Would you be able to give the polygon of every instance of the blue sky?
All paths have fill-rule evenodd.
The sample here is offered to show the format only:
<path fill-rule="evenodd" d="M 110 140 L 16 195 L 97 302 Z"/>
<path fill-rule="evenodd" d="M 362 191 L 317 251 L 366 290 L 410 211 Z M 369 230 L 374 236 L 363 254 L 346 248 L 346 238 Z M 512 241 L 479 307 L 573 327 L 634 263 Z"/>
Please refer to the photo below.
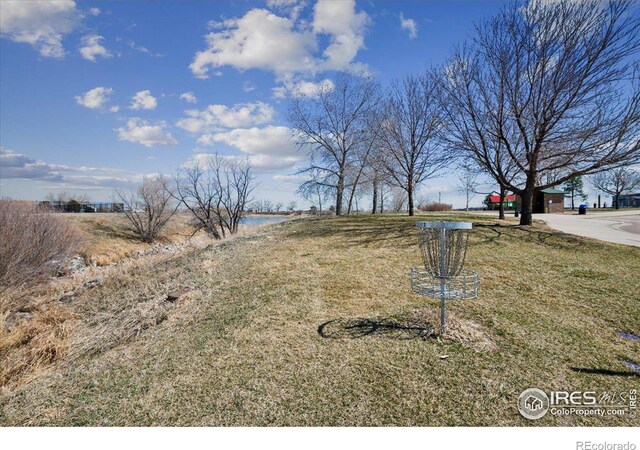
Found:
<path fill-rule="evenodd" d="M 248 155 L 254 164 L 259 182 L 256 197 L 285 202 L 295 199 L 294 173 L 305 160 L 287 140 L 286 104 L 282 88 L 296 86 L 313 95 L 313 88 L 341 71 L 364 68 L 375 74 L 383 85 L 395 78 L 425 70 L 429 65 L 442 63 L 455 45 L 467 37 L 476 21 L 495 13 L 503 3 L 496 1 L 391 2 L 319 0 L 232 1 L 139 1 L 99 2 L 64 0 L 56 3 L 3 0 L 0 4 L 0 142 L 2 150 L 1 196 L 39 200 L 58 190 L 87 194 L 93 201 L 109 200 L 113 188 L 137 182 L 147 173 L 173 173 L 176 168 L 213 150 L 226 155 Z M 434 198 L 442 190 L 443 200 L 462 207 L 462 197 L 454 191 L 455 174 L 428 181 L 423 189 Z"/>

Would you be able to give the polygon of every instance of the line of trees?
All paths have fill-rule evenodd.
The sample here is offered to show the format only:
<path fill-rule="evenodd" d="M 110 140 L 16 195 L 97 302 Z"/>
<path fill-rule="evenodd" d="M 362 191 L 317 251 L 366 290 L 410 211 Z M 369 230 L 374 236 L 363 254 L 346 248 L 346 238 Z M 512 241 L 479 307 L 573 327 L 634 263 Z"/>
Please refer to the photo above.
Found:
<path fill-rule="evenodd" d="M 565 0 L 556 2 L 529 1 L 526 6 L 515 2 L 503 8 L 498 15 L 477 25 L 471 39 L 458 47 L 443 66 L 393 82 L 385 91 L 370 77 L 352 74 L 338 75 L 334 87 L 325 85 L 315 97 L 294 96 L 289 116 L 297 145 L 311 156 L 309 165 L 300 171 L 307 178 L 298 191 L 316 205 L 331 198 L 337 215 L 350 214 L 359 195 L 368 194 L 372 199 L 372 212 L 378 211 L 382 189 L 402 189 L 406 194 L 408 215 L 414 215 L 414 196 L 418 187 L 452 165 L 491 179 L 503 200 L 509 190 L 520 197 L 521 225 L 531 225 L 534 194 L 539 190 L 564 184 L 579 177 L 612 171 L 640 162 L 640 64 L 635 57 L 640 50 L 640 19 L 631 13 L 632 1 L 624 0 L 574 2 Z"/>
<path fill-rule="evenodd" d="M 593 177 L 592 182 L 595 188 L 612 195 L 615 209 L 619 209 L 619 196 L 626 192 L 632 192 L 636 189 L 640 189 L 640 173 L 627 168 L 621 168 L 607 172 L 603 172 L 598 174 Z"/>
<path fill-rule="evenodd" d="M 205 230 L 213 239 L 222 239 L 228 235 L 237 233 L 240 224 L 245 214 L 255 185 L 249 161 L 225 157 L 215 154 L 202 161 L 183 167 L 172 177 L 158 176 L 145 178 L 139 187 L 126 190 L 116 190 L 114 197 L 125 205 L 124 213 L 134 232 L 145 242 L 151 242 L 157 238 L 159 234 L 179 208 L 189 212 L 194 231 Z"/>

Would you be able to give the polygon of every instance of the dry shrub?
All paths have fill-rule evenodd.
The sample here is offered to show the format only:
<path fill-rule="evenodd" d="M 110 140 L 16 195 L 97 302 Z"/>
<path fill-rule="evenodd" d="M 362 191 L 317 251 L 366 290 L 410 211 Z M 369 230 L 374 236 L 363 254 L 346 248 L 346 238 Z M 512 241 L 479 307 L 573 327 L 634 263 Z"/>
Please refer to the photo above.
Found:
<path fill-rule="evenodd" d="M 418 209 L 422 211 L 438 212 L 439 211 L 451 211 L 452 209 L 452 205 L 450 204 L 441 203 L 435 202 L 431 202 L 429 203 L 425 203 L 420 205 Z"/>
<path fill-rule="evenodd" d="M 5 200 L 0 200 L 0 295 L 6 294 L 9 289 L 20 289 L 28 280 L 30 284 L 35 284 L 56 273 L 61 263 L 68 257 L 75 253 L 82 244 L 83 238 L 79 230 L 62 216 L 54 214 L 49 211 L 40 209 L 32 202 Z"/>
<path fill-rule="evenodd" d="M 0 387 L 5 385 L 39 369 L 47 366 L 59 359 L 67 350 L 67 339 L 70 327 L 68 321 L 72 316 L 70 312 L 62 307 L 53 306 L 45 311 L 35 315 L 33 319 L 20 322 L 9 332 L 0 326 Z"/>

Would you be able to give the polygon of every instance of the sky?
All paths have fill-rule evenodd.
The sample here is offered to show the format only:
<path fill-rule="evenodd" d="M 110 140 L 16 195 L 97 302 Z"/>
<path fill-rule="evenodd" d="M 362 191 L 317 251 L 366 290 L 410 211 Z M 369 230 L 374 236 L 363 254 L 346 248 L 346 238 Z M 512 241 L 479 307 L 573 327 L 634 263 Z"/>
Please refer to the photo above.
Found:
<path fill-rule="evenodd" d="M 211 153 L 249 157 L 258 181 L 255 197 L 286 203 L 292 200 L 305 204 L 295 194 L 299 179 L 294 175 L 304 164 L 304 156 L 291 141 L 287 121 L 287 89 L 297 89 L 309 95 L 341 71 L 366 70 L 384 85 L 396 78 L 420 73 L 431 66 L 443 63 L 455 46 L 469 36 L 475 22 L 495 14 L 503 4 L 498 1 L 383 1 L 319 0 L 211 1 L 120 1 L 116 2 L 1 0 L 0 9 L 0 196 L 36 200 L 60 191 L 85 195 L 94 201 L 109 201 L 114 188 L 133 186 L 149 174 L 172 174 L 180 167 Z M 462 195 L 455 190 L 459 175 L 450 170 L 438 178 L 427 181 L 420 191 L 425 195 L 461 207 L 465 205 Z M 480 195 L 471 204 L 480 205 Z"/>

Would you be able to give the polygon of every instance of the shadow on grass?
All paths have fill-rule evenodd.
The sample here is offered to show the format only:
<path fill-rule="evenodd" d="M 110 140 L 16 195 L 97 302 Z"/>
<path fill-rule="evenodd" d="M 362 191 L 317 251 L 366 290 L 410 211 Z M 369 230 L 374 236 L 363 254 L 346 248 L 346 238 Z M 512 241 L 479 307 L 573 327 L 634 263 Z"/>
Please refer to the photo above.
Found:
<path fill-rule="evenodd" d="M 416 245 L 417 239 L 416 229 L 413 222 L 398 218 L 379 216 L 352 216 L 317 220 L 315 226 L 305 228 L 293 235 L 297 238 L 311 238 L 315 239 L 336 238 L 342 242 L 338 244 L 346 247 L 357 246 L 368 246 L 383 243 L 399 248 L 406 248 Z"/>
<path fill-rule="evenodd" d="M 295 233 L 295 238 L 336 238 L 341 242 L 335 245 L 347 247 L 381 245 L 390 246 L 400 249 L 416 247 L 419 232 L 415 227 L 416 222 L 421 221 L 460 220 L 460 216 L 433 216 L 425 215 L 410 217 L 406 216 L 368 215 L 329 218 L 317 220 L 316 225 L 307 227 Z M 578 237 L 557 231 L 540 229 L 536 226 L 532 227 L 506 223 L 486 222 L 477 217 L 464 218 L 473 222 L 474 232 L 472 232 L 469 244 L 470 246 L 491 244 L 496 245 L 506 240 L 511 241 L 523 241 L 551 247 L 555 249 L 565 249 L 572 250 L 580 247 L 584 249 L 589 243 Z"/>
<path fill-rule="evenodd" d="M 571 367 L 570 369 L 576 373 L 580 373 L 596 375 L 613 376 L 620 376 L 633 377 L 640 378 L 640 374 L 636 372 L 628 371 L 616 371 L 605 369 L 599 369 L 581 368 Z"/>
<path fill-rule="evenodd" d="M 474 228 L 481 230 L 485 230 L 492 233 L 482 233 L 479 244 L 493 244 L 503 237 L 525 240 L 531 243 L 550 246 L 554 248 L 573 249 L 580 247 L 584 247 L 585 241 L 573 235 L 558 231 L 552 231 L 542 230 L 526 226 L 515 224 L 483 223 L 474 223 Z"/>
<path fill-rule="evenodd" d="M 331 339 L 356 339 L 368 336 L 380 336 L 391 339 L 403 340 L 420 339 L 427 339 L 436 337 L 433 325 L 428 322 L 417 319 L 397 318 L 388 317 L 390 318 L 360 318 L 338 319 L 328 321 L 318 326 L 317 332 L 321 337 Z"/>

